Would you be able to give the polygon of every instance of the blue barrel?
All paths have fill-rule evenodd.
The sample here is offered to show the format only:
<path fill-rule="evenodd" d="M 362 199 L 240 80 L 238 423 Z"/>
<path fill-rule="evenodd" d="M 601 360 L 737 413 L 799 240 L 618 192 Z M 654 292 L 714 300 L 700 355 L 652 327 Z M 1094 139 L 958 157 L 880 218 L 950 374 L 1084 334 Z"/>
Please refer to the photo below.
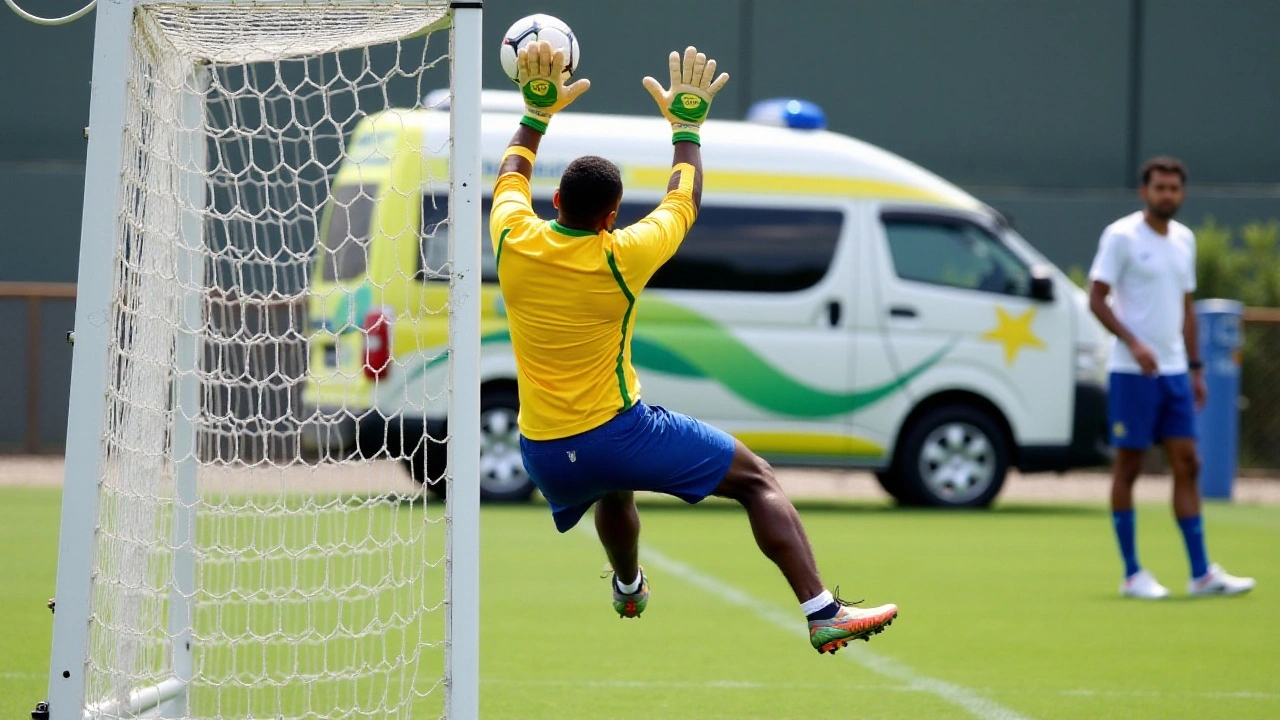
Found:
<path fill-rule="evenodd" d="M 1234 300 L 1210 299 L 1196 302 L 1194 307 L 1197 316 L 1200 350 L 1209 400 L 1197 417 L 1197 432 L 1203 465 L 1199 484 L 1202 498 L 1231 500 L 1237 465 L 1239 418 L 1238 399 L 1240 384 L 1240 351 L 1242 340 L 1243 304 Z"/>

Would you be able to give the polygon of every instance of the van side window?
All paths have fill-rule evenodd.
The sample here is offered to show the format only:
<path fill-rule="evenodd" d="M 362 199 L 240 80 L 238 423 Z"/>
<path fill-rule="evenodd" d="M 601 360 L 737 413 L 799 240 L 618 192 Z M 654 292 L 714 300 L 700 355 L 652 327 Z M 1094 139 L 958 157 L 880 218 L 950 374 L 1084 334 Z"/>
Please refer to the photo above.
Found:
<path fill-rule="evenodd" d="M 647 287 L 674 289 L 774 293 L 799 291 L 816 285 L 826 274 L 835 255 L 843 223 L 843 213 L 835 210 L 789 209 L 717 206 L 704 204 L 694 225 L 676 253 L 652 278 Z M 634 223 L 653 209 L 653 205 L 624 202 L 619 213 L 619 228 Z"/>
<path fill-rule="evenodd" d="M 979 226 L 961 219 L 888 213 L 882 217 L 896 275 L 903 280 L 1016 296 L 1030 296 L 1031 274 L 1026 265 L 996 237 Z"/>
<path fill-rule="evenodd" d="M 376 188 L 357 185 L 347 185 L 334 188 L 324 240 L 319 249 L 321 277 L 328 281 L 349 279 L 365 274 L 368 264 L 367 251 L 370 238 Z"/>
<path fill-rule="evenodd" d="M 419 262 L 415 278 L 420 281 L 448 281 L 450 274 L 448 266 L 449 241 L 450 235 L 448 194 L 423 194 L 422 201 Z M 489 234 L 489 217 L 492 207 L 492 198 L 487 196 L 481 200 L 481 282 L 498 282 L 496 263 Z M 549 199 L 534 199 L 533 204 L 535 212 L 544 219 L 556 217 L 556 212 Z"/>

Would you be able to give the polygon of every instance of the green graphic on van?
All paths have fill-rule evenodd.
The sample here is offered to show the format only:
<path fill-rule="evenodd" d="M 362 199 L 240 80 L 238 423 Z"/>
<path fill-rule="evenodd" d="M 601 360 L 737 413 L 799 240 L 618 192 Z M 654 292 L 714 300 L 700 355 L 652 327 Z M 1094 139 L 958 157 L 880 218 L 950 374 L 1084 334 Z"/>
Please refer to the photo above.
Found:
<path fill-rule="evenodd" d="M 831 416 L 861 410 L 900 390 L 913 379 L 935 364 L 951 350 L 953 344 L 949 343 L 908 371 L 878 386 L 847 392 L 830 392 L 809 386 L 781 372 L 717 323 L 675 304 L 645 298 L 641 303 L 640 319 L 632 344 L 632 361 L 635 366 L 675 376 L 715 381 L 737 395 L 767 410 L 781 414 L 805 417 Z M 697 342 L 671 342 L 674 332 L 697 338 Z"/>
<path fill-rule="evenodd" d="M 632 338 L 632 363 L 638 368 L 675 376 L 716 382 L 740 397 L 760 407 L 776 413 L 801 417 L 818 417 L 836 415 L 862 410 L 897 392 L 944 357 L 954 347 L 954 340 L 902 374 L 874 387 L 846 392 L 831 392 L 809 386 L 786 375 L 738 340 L 722 326 L 681 306 L 650 298 L 641 298 L 640 322 Z M 481 344 L 510 343 L 509 331 L 501 330 L 482 335 Z M 446 351 L 425 362 L 408 379 L 413 379 L 448 359 Z M 697 342 L 672 340 L 672 329 L 687 337 L 697 337 Z"/>

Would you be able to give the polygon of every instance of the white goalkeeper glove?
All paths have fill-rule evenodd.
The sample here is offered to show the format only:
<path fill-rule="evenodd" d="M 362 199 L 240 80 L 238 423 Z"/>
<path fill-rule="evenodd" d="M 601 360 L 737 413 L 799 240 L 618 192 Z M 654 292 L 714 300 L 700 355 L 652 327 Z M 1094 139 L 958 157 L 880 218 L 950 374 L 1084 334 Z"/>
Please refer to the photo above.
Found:
<path fill-rule="evenodd" d="M 526 114 L 520 123 L 544 133 L 553 115 L 566 107 L 590 88 L 590 80 L 579 79 L 566 87 L 564 52 L 559 49 L 553 51 L 549 42 L 535 41 L 520 49 L 517 54 L 517 81 L 525 102 Z"/>
<path fill-rule="evenodd" d="M 643 85 L 653 97 L 663 115 L 671 124 L 673 132 L 673 142 L 688 141 L 700 143 L 700 129 L 707 116 L 713 98 L 729 80 L 727 72 L 715 77 L 716 63 L 691 46 L 685 49 L 682 62 L 680 54 L 674 51 L 669 55 L 670 88 L 665 90 L 656 79 L 647 76 L 643 80 Z"/>

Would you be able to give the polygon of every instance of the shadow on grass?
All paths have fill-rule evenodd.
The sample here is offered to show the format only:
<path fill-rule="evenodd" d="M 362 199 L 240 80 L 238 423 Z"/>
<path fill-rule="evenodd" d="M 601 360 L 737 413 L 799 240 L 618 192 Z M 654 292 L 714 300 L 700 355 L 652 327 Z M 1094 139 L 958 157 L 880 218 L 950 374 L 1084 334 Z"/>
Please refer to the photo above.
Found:
<path fill-rule="evenodd" d="M 1104 514 L 1107 510 L 1102 506 L 1037 503 L 999 505 L 993 508 L 965 510 L 900 506 L 890 501 L 793 498 L 792 503 L 802 514 L 850 514 L 869 513 L 907 516 L 911 515 L 949 517 L 1047 516 Z M 712 497 L 695 506 L 659 498 L 637 498 L 637 507 L 645 511 L 698 512 L 713 511 L 738 513 L 743 511 L 737 503 Z"/>
<path fill-rule="evenodd" d="M 1108 510 L 1102 505 L 1036 503 L 1001 504 L 992 508 L 964 510 L 900 506 L 888 500 L 854 500 L 793 498 L 792 502 L 799 512 L 808 515 L 831 514 L 880 514 L 904 516 L 974 517 L 1047 516 L 1081 516 L 1105 514 Z M 720 498 L 711 497 L 693 506 L 674 498 L 657 495 L 641 495 L 636 498 L 637 508 L 646 513 L 744 513 L 736 502 Z M 485 504 L 482 508 L 500 509 L 506 512 L 518 512 L 547 513 L 547 506 L 539 496 L 530 503 Z M 413 504 L 421 502 L 421 496 L 401 496 L 390 500 Z M 443 507 L 443 501 L 429 499 L 428 503 L 439 503 Z"/>

